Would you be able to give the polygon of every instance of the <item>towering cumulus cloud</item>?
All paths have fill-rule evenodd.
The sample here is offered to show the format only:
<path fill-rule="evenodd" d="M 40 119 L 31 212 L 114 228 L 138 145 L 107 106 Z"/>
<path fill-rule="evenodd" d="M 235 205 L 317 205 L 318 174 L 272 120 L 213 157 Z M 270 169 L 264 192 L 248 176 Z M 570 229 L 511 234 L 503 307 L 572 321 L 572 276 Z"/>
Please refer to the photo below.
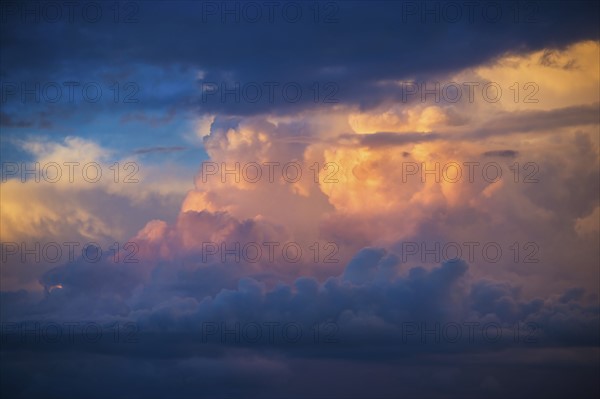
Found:
<path fill-rule="evenodd" d="M 266 397 L 396 398 L 469 397 L 596 397 L 600 392 L 599 304 L 600 178 L 600 45 L 596 2 L 447 2 L 420 2 L 135 2 L 62 4 L 42 1 L 2 3 L 1 119 L 0 394 L 9 398 Z"/>

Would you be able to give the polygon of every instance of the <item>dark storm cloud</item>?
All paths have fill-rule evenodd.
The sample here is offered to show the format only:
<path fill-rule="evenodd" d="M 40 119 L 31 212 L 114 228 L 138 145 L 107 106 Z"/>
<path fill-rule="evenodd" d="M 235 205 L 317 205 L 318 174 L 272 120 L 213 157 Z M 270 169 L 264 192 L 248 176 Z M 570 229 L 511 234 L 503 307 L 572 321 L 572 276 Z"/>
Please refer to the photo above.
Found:
<path fill-rule="evenodd" d="M 569 290 L 559 297 L 522 299 L 518 287 L 506 282 L 483 280 L 467 282 L 468 266 L 463 261 L 448 262 L 430 270 L 414 267 L 405 275 L 398 275 L 399 259 L 381 248 L 363 248 L 340 275 L 321 282 L 309 277 L 301 277 L 292 284 L 280 284 L 270 289 L 254 279 L 242 278 L 235 287 L 197 301 L 178 289 L 167 294 L 146 286 L 141 303 L 133 271 L 125 273 L 101 266 L 85 267 L 80 264 L 59 268 L 44 277 L 45 283 L 65 282 L 65 286 L 80 286 L 68 293 L 58 289 L 43 298 L 22 292 L 2 294 L 2 305 L 20 309 L 19 323 L 3 323 L 3 375 L 10 377 L 1 389 L 12 397 L 75 397 L 90 388 L 90 371 L 111 381 L 110 386 L 97 386 L 97 396 L 166 396 L 165 385 L 177 387 L 179 397 L 211 397 L 232 394 L 226 386 L 240 386 L 237 392 L 261 397 L 267 388 L 279 396 L 295 396 L 300 388 L 277 383 L 274 379 L 319 381 L 306 370 L 291 372 L 299 363 L 311 368 L 331 366 L 322 387 L 311 385 L 313 393 L 326 391 L 340 382 L 331 372 L 345 368 L 337 363 L 354 364 L 358 368 L 345 370 L 360 379 L 358 370 L 372 367 L 389 372 L 417 367 L 441 380 L 430 386 L 407 380 L 407 390 L 420 386 L 417 396 L 436 396 L 446 380 L 443 376 L 450 365 L 464 376 L 453 392 L 464 392 L 466 396 L 487 394 L 492 386 L 499 396 L 515 393 L 489 381 L 502 380 L 520 381 L 514 369 L 505 367 L 507 357 L 522 374 L 524 365 L 541 364 L 561 369 L 560 380 L 581 383 L 587 396 L 593 389 L 589 378 L 594 370 L 594 349 L 598 344 L 598 308 L 578 287 Z M 78 333 L 49 343 L 56 334 L 35 334 L 34 322 L 39 322 L 43 331 L 51 323 L 78 322 L 79 329 L 95 320 L 91 317 L 72 317 L 78 313 L 104 315 L 94 324 L 105 332 L 101 339 L 91 342 L 88 334 Z M 369 382 L 381 380 L 381 397 L 395 396 L 399 387 L 383 376 L 369 376 Z M 564 374 L 563 365 L 572 363 L 565 350 L 578 354 L 578 371 Z M 282 333 L 282 326 L 291 324 L 304 335 L 298 339 Z M 529 375 L 529 390 L 534 383 L 537 392 L 546 392 L 548 384 Z M 346 397 L 355 390 L 338 384 L 335 395 Z M 124 328 L 119 336 L 114 335 L 115 322 L 123 326 L 134 321 L 134 329 Z M 73 374 L 86 381 L 85 386 L 70 380 Z M 256 328 L 263 329 L 260 339 L 254 340 Z M 100 286 L 89 285 L 95 280 L 104 280 Z M 206 272 L 203 277 L 215 284 L 214 279 Z M 160 385 L 147 379 L 154 374 Z M 456 328 L 464 329 L 456 341 Z M 265 331 L 270 322 L 272 338 Z M 314 332 L 317 325 L 321 329 L 317 339 Z"/>
<path fill-rule="evenodd" d="M 491 60 L 507 52 L 522 52 L 545 48 L 560 48 L 576 41 L 598 38 L 598 4 L 594 2 L 534 2 L 535 9 L 524 9 L 515 23 L 513 2 L 499 3 L 502 17 L 494 23 L 486 13 L 488 2 L 479 2 L 471 22 L 465 9 L 461 19 L 452 23 L 442 14 L 437 22 L 434 15 L 423 21 L 419 12 L 420 2 L 334 2 L 335 19 L 326 23 L 321 19 L 315 23 L 308 4 L 300 3 L 304 17 L 293 23 L 276 14 L 272 23 L 265 17 L 253 23 L 242 17 L 238 23 L 231 15 L 209 14 L 206 4 L 212 3 L 218 7 L 241 7 L 244 2 L 174 2 L 150 1 L 138 3 L 137 23 L 114 23 L 110 10 L 104 9 L 105 17 L 96 23 L 85 22 L 81 17 L 69 23 L 65 19 L 56 23 L 25 23 L 17 16 L 9 16 L 2 28 L 3 80 L 51 80 L 55 77 L 89 79 L 111 76 L 127 76 L 126 80 L 138 82 L 146 99 L 161 103 L 175 87 L 156 87 L 143 68 L 150 66 L 169 72 L 163 78 L 168 81 L 182 75 L 202 71 L 194 87 L 188 87 L 180 102 L 201 112 L 216 112 L 229 114 L 286 113 L 340 103 L 369 108 L 387 100 L 400 98 L 400 90 L 382 82 L 413 78 L 433 77 Z M 202 97 L 201 90 L 209 84 L 220 88 L 216 95 Z M 237 82 L 240 86 L 238 93 L 221 96 L 225 91 L 234 89 Z M 440 6 L 441 2 L 429 2 L 430 7 Z M 296 97 L 296 87 L 302 88 L 302 93 Z M 287 3 L 279 3 L 279 14 Z M 523 17 L 533 13 L 534 19 Z"/>
<path fill-rule="evenodd" d="M 335 323 L 334 341 L 347 345 L 343 356 L 366 357 L 359 343 L 374 347 L 421 342 L 418 330 L 406 336 L 405 323 L 413 323 L 417 329 L 422 322 L 433 328 L 434 324 L 473 322 L 478 323 L 475 330 L 490 322 L 507 331 L 517 323 L 534 323 L 538 328 L 535 342 L 545 345 L 597 345 L 597 307 L 580 288 L 575 287 L 556 297 L 523 299 L 519 287 L 507 282 L 487 280 L 470 280 L 468 274 L 469 266 L 463 261 L 450 261 L 430 270 L 415 266 L 404 275 L 400 273 L 401 259 L 381 248 L 364 248 L 355 255 L 341 274 L 320 282 L 311 277 L 300 277 L 290 284 L 279 283 L 269 289 L 263 281 L 249 277 L 235 278 L 251 264 L 210 264 L 196 268 L 196 281 L 203 281 L 207 289 L 194 283 L 194 291 L 186 283 L 191 277 L 180 261 L 172 261 L 162 267 L 146 262 L 142 264 L 114 264 L 108 259 L 92 264 L 81 259 L 47 272 L 40 281 L 47 287 L 62 285 L 62 289 L 49 290 L 43 298 L 23 291 L 2 293 L 2 308 L 6 321 L 22 322 L 35 319 L 42 313 L 44 320 L 66 321 L 70 320 L 133 321 L 139 325 L 141 335 L 167 338 L 172 334 L 181 334 L 180 340 L 197 340 L 207 333 L 205 323 L 210 322 L 216 327 L 238 323 L 296 323 L 306 332 L 315 324 Z M 222 331 L 214 330 L 203 342 L 259 347 L 266 345 L 289 347 L 289 341 L 281 340 L 270 342 L 267 336 L 254 342 L 222 341 Z M 485 348 L 488 341 L 469 341 L 465 335 L 466 341 L 453 342 L 453 349 Z M 514 343 L 511 335 L 496 344 L 509 347 Z M 445 350 L 443 346 L 439 348 L 425 345 L 420 351 Z M 150 279 L 144 277 L 145 271 L 153 267 Z M 192 356 L 191 352 L 178 356 Z M 385 356 L 385 351 L 376 357 Z"/>

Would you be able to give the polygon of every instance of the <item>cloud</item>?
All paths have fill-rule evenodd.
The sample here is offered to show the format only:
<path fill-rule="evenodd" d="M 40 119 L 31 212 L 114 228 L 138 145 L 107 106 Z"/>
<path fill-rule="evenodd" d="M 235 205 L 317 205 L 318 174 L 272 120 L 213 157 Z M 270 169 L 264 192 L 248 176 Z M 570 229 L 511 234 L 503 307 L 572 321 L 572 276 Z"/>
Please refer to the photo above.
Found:
<path fill-rule="evenodd" d="M 347 135 L 342 138 L 348 138 L 357 139 L 359 145 L 366 146 L 372 148 L 381 147 L 385 147 L 420 143 L 439 139 L 441 136 L 435 133 L 405 133 L 383 132 L 374 132 L 376 133 L 361 135 Z"/>
<path fill-rule="evenodd" d="M 500 157 L 515 158 L 518 154 L 518 152 L 513 150 L 496 150 L 492 151 L 487 151 L 482 154 L 483 156 L 488 157 Z"/>
<path fill-rule="evenodd" d="M 577 218 L 575 224 L 575 231 L 580 235 L 584 235 L 597 233 L 600 229 L 599 224 L 600 226 L 599 218 L 600 220 L 600 207 L 596 207 L 592 213 L 585 217 Z"/>
<path fill-rule="evenodd" d="M 34 124 L 32 123 L 34 122 L 19 120 L 20 121 L 14 120 L 14 117 L 7 113 L 3 112 L 1 114 L 0 112 L 0 117 L 1 125 L 5 127 L 19 127 L 21 128 L 30 127 Z"/>
<path fill-rule="evenodd" d="M 198 394 L 193 387 L 204 387 L 208 396 L 222 384 L 237 381 L 252 381 L 250 390 L 270 387 L 283 396 L 296 392 L 293 388 L 271 383 L 274 377 L 316 380 L 311 374 L 292 372 L 300 363 L 317 367 L 339 362 L 364 367 L 373 363 L 389 371 L 402 369 L 402 364 L 422 367 L 445 382 L 447 356 L 452 355 L 453 375 L 468 373 L 474 362 L 482 368 L 480 390 L 490 390 L 489 373 L 496 369 L 496 378 L 514 378 L 514 372 L 497 370 L 508 355 L 518 367 L 542 364 L 566 364 L 568 357 L 577 357 L 583 371 L 593 367 L 593 356 L 581 356 L 579 352 L 597 344 L 597 305 L 579 288 L 573 288 L 558 297 L 524 299 L 519 287 L 507 282 L 469 279 L 469 266 L 462 261 L 446 263 L 429 270 L 417 266 L 402 274 L 399 262 L 381 248 L 367 248 L 358 253 L 341 274 L 320 282 L 310 277 L 300 277 L 290 284 L 279 284 L 270 288 L 252 278 L 241 278 L 235 286 L 204 297 L 190 297 L 181 284 L 175 284 L 169 292 L 152 287 L 165 282 L 155 269 L 142 290 L 134 288 L 145 265 L 139 269 L 106 264 L 90 267 L 80 264 L 59 268 L 45 275 L 44 283 L 64 282 L 66 288 L 50 292 L 42 301 L 26 293 L 2 293 L 2 311 L 12 320 L 32 320 L 43 308 L 46 323 L 64 323 L 84 315 L 86 320 L 97 320 L 107 329 L 116 322 L 135 321 L 135 343 L 116 345 L 111 334 L 94 344 L 86 343 L 78 332 L 73 337 L 73 341 L 38 344 L 31 340 L 19 341 L 18 329 L 3 336 L 11 344 L 3 355 L 9 359 L 28 348 L 29 358 L 37 360 L 34 368 L 42 375 L 53 375 L 51 356 L 69 346 L 70 358 L 86 365 L 96 364 L 101 359 L 108 364 L 124 356 L 135 367 L 122 371 L 127 378 L 113 380 L 118 387 L 140 378 L 136 370 L 145 366 L 144 376 L 166 361 L 191 380 L 173 382 L 183 397 Z M 31 378 L 36 374 L 27 373 L 2 388 L 7 392 L 24 395 L 44 386 L 53 393 L 62 389 L 49 381 L 37 381 L 32 387 Z M 205 366 L 219 382 L 215 385 L 203 378 L 194 378 Z M 388 379 L 382 377 L 382 395 L 387 396 L 397 391 Z M 587 384 L 581 375 L 569 373 L 561 377 Z M 170 262 L 169 268 L 178 267 L 180 283 L 187 278 L 177 263 Z M 219 280 L 205 272 L 202 277 L 214 286 Z M 114 369 L 99 367 L 98 371 L 113 375 Z M 21 367 L 13 362 L 16 368 L 2 370 L 9 375 Z M 71 393 L 80 392 L 85 387 L 71 386 Z M 563 359 L 554 348 L 569 352 Z M 65 371 L 69 366 L 61 362 L 56 366 Z M 101 388 L 100 393 L 112 392 L 112 388 Z M 336 384 L 337 378 L 330 376 L 329 383 Z M 87 378 L 88 371 L 80 371 L 82 378 Z M 479 364 L 485 354 L 485 364 Z"/>
<path fill-rule="evenodd" d="M 204 22 L 206 7 L 224 7 L 225 3 L 190 3 L 182 10 L 162 2 L 137 3 L 141 12 L 137 24 L 89 23 L 19 24 L 19 17 L 2 24 L 2 81 L 7 82 L 62 82 L 73 79 L 95 81 L 105 90 L 100 102 L 22 101 L 20 94 L 3 92 L 3 154 L 21 151 L 33 163 L 97 162 L 109 180 L 48 183 L 14 176 L 2 183 L 2 257 L 1 321 L 3 397 L 235 396 L 424 397 L 596 396 L 598 352 L 598 121 L 598 4 L 589 2 L 536 4 L 536 23 L 516 23 L 509 18 L 493 25 L 476 12 L 477 21 L 422 23 L 420 15 L 405 15 L 410 2 L 332 3 L 338 22 L 315 21 L 315 9 L 297 2 L 309 19 L 298 23 L 228 23 L 217 15 Z M 22 337 L 18 328 L 72 322 L 99 327 L 104 335 L 95 343 L 81 330 L 71 337 L 79 341 L 39 342 Z M 94 244 L 68 261 L 32 261 L 33 255 L 10 254 L 8 244 L 42 245 L 52 241 Z M 434 95 L 406 95 L 406 84 L 477 83 L 475 102 L 464 92 L 458 101 Z M 140 183 L 114 184 L 116 162 L 121 182 L 132 169 Z M 503 89 L 497 101 L 490 100 L 481 90 L 490 85 Z M 464 249 L 458 260 L 440 259 L 448 247 Z M 284 87 L 302 90 L 299 100 L 291 100 Z M 486 244 L 502 248 L 491 262 Z M 257 102 L 247 100 L 257 87 L 263 92 Z M 475 242 L 473 257 L 466 253 L 465 244 Z M 103 249 L 98 261 L 85 258 Z M 500 5 L 508 16 L 516 10 Z"/>
<path fill-rule="evenodd" d="M 522 133 L 555 129 L 566 127 L 573 127 L 589 125 L 596 125 L 598 122 L 598 103 L 592 104 L 569 107 L 548 111 L 525 111 L 509 115 L 505 115 L 489 121 L 489 127 L 484 127 L 479 129 L 469 136 L 476 136 L 501 135 L 516 133 Z"/>
<path fill-rule="evenodd" d="M 178 179 L 171 179 L 170 185 L 163 183 L 161 177 L 167 170 L 145 165 L 134 158 L 118 158 L 108 149 L 91 140 L 75 137 L 67 137 L 61 142 L 39 139 L 20 140 L 18 145 L 33 156 L 33 161 L 8 164 L 4 164 L 2 189 L 1 228 L 3 251 L 6 245 L 16 244 L 20 248 L 17 253 L 3 258 L 2 276 L 4 289 L 13 290 L 24 288 L 36 290 L 41 288 L 37 281 L 42 273 L 72 257 L 69 245 L 79 245 L 74 254 L 80 253 L 84 246 L 91 243 L 99 244 L 106 252 L 116 242 L 122 246 L 152 217 L 175 218 L 178 206 L 188 187 Z M 44 252 L 49 246 L 58 245 L 61 252 L 56 260 L 53 254 Z M 20 252 L 29 249 L 35 252 L 38 247 L 37 254 L 25 256 L 25 263 Z M 24 267 L 30 261 L 33 267 Z M 26 175 L 25 168 L 33 172 Z"/>
<path fill-rule="evenodd" d="M 203 4 L 188 4 L 185 10 L 165 10 L 161 4 L 146 3 L 137 23 L 118 25 L 120 44 L 131 56 L 125 57 L 112 51 L 113 32 L 108 28 L 108 18 L 99 21 L 92 31 L 98 46 L 91 48 L 86 45 L 90 26 L 82 20 L 69 23 L 75 38 L 66 44 L 61 37 L 62 29 L 48 29 L 47 24 L 29 25 L 9 20 L 3 28 L 5 61 L 3 71 L 8 81 L 28 80 L 34 77 L 42 81 L 63 81 L 71 70 L 85 71 L 88 79 L 136 81 L 143 90 L 147 106 L 178 103 L 188 109 L 201 109 L 201 113 L 238 115 L 275 114 L 293 114 L 303 110 L 315 110 L 321 107 L 335 108 L 335 103 L 322 102 L 332 92 L 324 85 L 334 82 L 339 89 L 334 97 L 344 104 L 370 109 L 401 96 L 399 91 L 380 82 L 444 75 L 477 65 L 487 64 L 506 54 L 540 53 L 531 67 L 551 69 L 558 75 L 574 69 L 557 69 L 549 61 L 551 52 L 563 49 L 571 43 L 597 39 L 597 4 L 583 1 L 567 5 L 557 2 L 539 5 L 533 23 L 510 20 L 515 11 L 502 5 L 502 21 L 496 24 L 488 23 L 482 14 L 475 12 L 476 21 L 469 22 L 463 9 L 463 19 L 457 22 L 423 23 L 418 15 L 407 16 L 407 5 L 375 2 L 380 6 L 385 5 L 387 12 L 381 13 L 381 7 L 354 2 L 337 4 L 335 23 L 311 22 L 307 25 L 263 20 L 257 22 L 223 23 L 218 12 L 203 23 L 197 24 L 204 16 Z M 265 93 L 258 102 L 239 101 L 202 101 L 200 84 L 212 82 L 228 85 L 273 82 L 279 83 L 276 100 L 270 101 Z M 304 95 L 297 102 L 287 101 L 280 90 L 287 83 L 296 83 L 302 87 Z M 33 54 L 40 54 L 46 61 L 40 66 L 37 57 L 21 53 L 19 43 L 29 43 Z M 156 29 L 159 23 L 167 30 L 180 29 L 177 43 Z M 218 41 L 206 40 L 205 29 L 217 32 Z M 552 57 L 562 65 L 572 58 L 557 55 Z M 315 102 L 314 82 L 320 83 L 319 101 Z M 302 5 L 303 18 L 310 18 L 311 10 Z M 87 49 L 85 58 L 74 57 L 82 47 Z M 97 68 L 106 59 L 111 60 L 110 67 Z M 264 41 L 260 49 L 253 46 L 258 39 Z M 546 27 L 550 20 L 555 29 L 549 33 Z M 70 67 L 62 66 L 63 59 L 70 59 Z M 59 21 L 54 27 L 65 27 L 66 21 Z M 286 37 L 293 46 L 282 43 L 281 37 Z M 302 59 L 302 63 L 289 63 L 290 59 Z M 184 76 L 188 82 L 185 86 L 178 79 Z M 198 70 L 202 70 L 202 80 L 198 82 Z M 469 46 L 455 45 L 468 40 Z M 239 59 L 248 60 L 242 68 Z M 329 35 L 327 40 L 321 40 L 326 31 Z M 418 40 L 403 40 L 416 35 Z M 173 17 L 165 21 L 165 12 Z M 183 49 L 195 47 L 194 53 Z M 131 57 L 136 61 L 135 67 L 131 65 Z M 376 42 L 377 46 L 362 45 Z M 493 76 L 501 75 L 494 69 Z M 354 28 L 362 26 L 360 33 Z"/>
<path fill-rule="evenodd" d="M 178 146 L 175 146 L 171 147 L 153 147 L 139 149 L 133 152 L 136 154 L 160 153 L 169 153 L 182 151 L 186 149 L 185 147 Z"/>

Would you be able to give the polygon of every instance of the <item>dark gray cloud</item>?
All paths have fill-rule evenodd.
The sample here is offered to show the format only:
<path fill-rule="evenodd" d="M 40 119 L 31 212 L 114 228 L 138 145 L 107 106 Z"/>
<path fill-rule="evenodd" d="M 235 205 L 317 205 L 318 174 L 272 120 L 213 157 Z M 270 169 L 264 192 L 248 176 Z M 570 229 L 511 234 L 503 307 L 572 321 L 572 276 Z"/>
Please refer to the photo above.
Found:
<path fill-rule="evenodd" d="M 0 125 L 4 127 L 16 127 L 23 128 L 30 127 L 34 124 L 33 123 L 32 121 L 16 120 L 10 115 L 4 112 L 0 113 Z"/>
<path fill-rule="evenodd" d="M 400 146 L 408 144 L 426 142 L 443 139 L 441 135 L 437 133 L 409 133 L 387 132 L 378 132 L 371 134 L 354 134 L 342 135 L 340 139 L 346 139 L 354 141 L 355 145 L 372 147 L 373 148 L 393 146 Z"/>
<path fill-rule="evenodd" d="M 512 150 L 494 150 L 492 151 L 487 151 L 482 154 L 483 156 L 488 157 L 501 157 L 512 158 L 516 157 L 519 153 L 518 151 Z"/>
<path fill-rule="evenodd" d="M 596 104 L 572 106 L 545 111 L 521 111 L 509 113 L 508 112 L 487 122 L 485 126 L 478 128 L 474 131 L 465 134 L 466 137 L 484 137 L 498 135 L 508 135 L 518 133 L 526 133 L 534 131 L 547 131 L 563 127 L 572 127 L 593 125 L 599 123 L 600 119 L 600 109 L 597 103 Z"/>
<path fill-rule="evenodd" d="M 58 395 L 73 398 L 90 387 L 70 382 L 71 371 L 88 381 L 90 373 L 112 379 L 111 387 L 98 387 L 98 397 L 104 395 L 153 397 L 170 385 L 178 387 L 178 397 L 202 397 L 249 393 L 262 397 L 268 388 L 279 396 L 292 397 L 296 394 L 321 395 L 329 390 L 325 384 L 339 384 L 335 374 L 323 381 L 308 371 L 291 371 L 300 363 L 317 367 L 342 362 L 357 365 L 357 369 L 374 366 L 390 372 L 412 364 L 434 374 L 443 373 L 446 357 L 452 356 L 452 365 L 472 385 L 454 386 L 454 392 L 479 396 L 492 387 L 499 396 L 520 397 L 520 393 L 489 381 L 516 380 L 515 368 L 500 367 L 509 360 L 518 371 L 528 367 L 529 383 L 535 385 L 536 392 L 547 392 L 553 385 L 533 376 L 548 372 L 547 365 L 560 367 L 566 360 L 553 353 L 553 347 L 574 352 L 598 345 L 598 304 L 576 287 L 557 297 L 522 299 L 519 287 L 506 282 L 483 280 L 469 281 L 467 264 L 462 261 L 448 262 L 429 271 L 418 266 L 401 275 L 398 258 L 379 248 L 365 248 L 347 265 L 342 275 L 320 282 L 310 277 L 300 277 L 292 284 L 280 284 L 271 288 L 254 279 L 242 278 L 235 287 L 198 300 L 182 291 L 152 291 L 153 280 L 144 288 L 146 299 L 139 300 L 135 270 L 120 266 L 120 271 L 105 264 L 86 267 L 82 264 L 59 268 L 43 277 L 46 285 L 62 281 L 67 289 L 53 291 L 43 299 L 23 292 L 2 294 L 2 308 L 20 308 L 19 324 L 9 317 L 3 319 L 3 374 L 12 378 L 1 389 L 12 397 L 52 397 Z M 548 375 L 594 390 L 588 378 L 595 368 L 593 357 L 580 356 L 578 372 Z M 76 321 L 75 333 L 53 342 L 52 322 L 64 327 L 68 321 Z M 398 387 L 387 378 L 380 377 L 384 386 L 374 390 L 384 397 L 395 397 Z M 308 391 L 272 382 L 273 377 L 313 383 Z M 421 386 L 420 397 L 438 396 L 439 383 L 429 387 L 407 381 L 409 390 Z M 94 322 L 105 334 L 96 341 L 90 339 L 92 328 L 85 336 L 81 328 Z M 483 375 L 469 371 L 482 355 L 486 357 Z M 347 397 L 354 391 L 350 386 L 337 386 L 334 396 Z M 130 386 L 131 381 L 145 381 L 153 374 L 162 382 Z M 232 384 L 239 384 L 239 391 L 219 391 Z M 209 272 L 202 275 L 214 285 L 218 284 Z M 117 339 L 114 334 L 114 323 L 122 326 Z M 110 366 L 125 361 L 130 369 Z M 543 363 L 532 362 L 531 356 L 545 358 Z M 174 369 L 170 373 L 160 365 L 169 363 Z M 87 365 L 76 372 L 73 363 Z M 33 323 L 41 324 L 37 334 Z M 369 381 L 380 381 L 375 375 Z M 81 318 L 80 311 L 90 316 Z"/>
<path fill-rule="evenodd" d="M 303 3 L 291 3 L 301 7 L 303 15 L 298 22 L 288 22 L 280 13 L 289 6 L 280 1 L 277 16 L 272 23 L 266 17 L 254 23 L 243 17 L 236 23 L 233 16 L 207 15 L 206 2 L 138 1 L 137 23 L 113 23 L 111 11 L 104 7 L 104 18 L 91 24 L 80 17 L 69 23 L 66 17 L 55 23 L 24 23 L 19 17 L 10 17 L 2 27 L 2 73 L 4 81 L 54 81 L 58 80 L 99 81 L 117 78 L 138 83 L 146 106 L 178 103 L 201 112 L 217 112 L 223 114 L 290 113 L 302 108 L 315 108 L 341 103 L 370 108 L 388 99 L 400 99 L 400 91 L 381 81 L 430 78 L 489 61 L 507 52 L 522 52 L 547 48 L 560 48 L 575 41 L 598 38 L 598 4 L 594 2 L 534 2 L 522 10 L 516 23 L 513 2 L 501 2 L 490 5 L 501 9 L 502 17 L 495 23 L 485 12 L 490 6 L 489 2 L 478 2 L 470 22 L 465 8 L 463 18 L 451 23 L 440 10 L 438 22 L 433 16 L 423 21 L 419 13 L 413 15 L 407 5 L 440 7 L 440 2 L 331 2 L 336 7 L 330 9 L 320 2 L 321 14 L 316 24 L 310 7 Z M 212 96 L 204 102 L 199 92 L 203 85 L 215 83 L 232 90 L 236 82 L 240 84 L 239 101 L 235 95 Z M 159 84 L 155 79 L 159 73 L 163 82 L 176 82 L 178 77 L 195 75 L 198 71 L 197 86 L 180 89 L 172 84 Z M 287 98 L 282 92 L 286 84 L 298 84 L 303 93 L 297 101 L 291 88 Z M 214 2 L 215 7 L 242 7 L 240 2 Z M 255 97 L 253 83 L 261 87 L 264 94 L 255 102 L 248 100 Z M 276 83 L 273 102 L 269 98 L 266 82 Z M 321 19 L 325 13 L 335 13 L 336 22 L 328 23 Z"/>

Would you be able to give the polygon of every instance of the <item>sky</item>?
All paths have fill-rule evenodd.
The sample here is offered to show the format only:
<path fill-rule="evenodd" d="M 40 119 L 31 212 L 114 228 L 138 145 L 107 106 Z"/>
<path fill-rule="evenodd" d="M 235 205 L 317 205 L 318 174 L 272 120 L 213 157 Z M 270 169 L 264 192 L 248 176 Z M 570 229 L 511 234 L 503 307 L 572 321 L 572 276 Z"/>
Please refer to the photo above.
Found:
<path fill-rule="evenodd" d="M 10 398 L 535 398 L 596 397 L 600 392 L 600 65 L 599 4 L 594 1 L 140 1 L 2 1 L 0 10 L 0 395 Z"/>

